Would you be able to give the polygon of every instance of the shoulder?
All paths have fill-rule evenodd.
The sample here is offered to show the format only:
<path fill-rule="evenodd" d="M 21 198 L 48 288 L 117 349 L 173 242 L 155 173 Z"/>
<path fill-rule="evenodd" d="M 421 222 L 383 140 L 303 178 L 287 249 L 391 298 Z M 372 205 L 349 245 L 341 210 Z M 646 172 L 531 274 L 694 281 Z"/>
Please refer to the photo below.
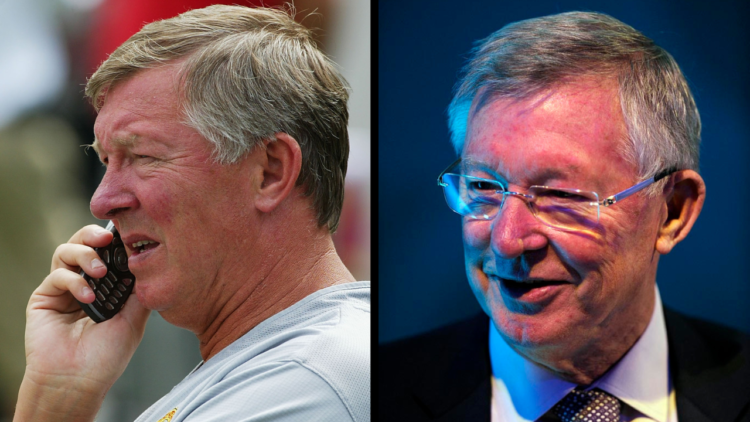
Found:
<path fill-rule="evenodd" d="M 750 335 L 723 325 L 682 314 L 671 309 L 665 308 L 665 319 L 670 349 L 679 362 L 684 364 L 700 362 L 705 365 L 716 365 L 720 366 L 738 358 L 750 358 Z"/>
<path fill-rule="evenodd" d="M 358 282 L 335 286 L 321 290 L 307 297 L 293 306 L 265 321 L 229 346 L 225 352 L 233 357 L 226 360 L 227 364 L 236 366 L 237 371 L 273 363 L 296 362 L 305 367 L 346 371 L 350 369 L 356 372 L 369 372 L 370 358 L 370 292 L 369 283 Z M 363 371 L 358 366 L 366 367 L 368 371 Z"/>
<path fill-rule="evenodd" d="M 378 372 L 378 416 L 390 420 L 425 420 L 425 412 L 435 414 L 473 394 L 485 382 L 489 380 L 491 369 L 489 359 L 489 319 L 484 313 L 474 317 L 413 337 L 381 345 L 379 349 Z"/>
<path fill-rule="evenodd" d="M 352 415 L 354 420 L 366 420 L 370 415 L 371 353 L 371 323 L 369 301 L 365 307 L 361 300 L 343 300 L 338 311 L 338 317 L 333 324 L 327 326 L 311 339 L 308 344 L 291 358 L 302 367 L 318 376 L 344 404 Z"/>
<path fill-rule="evenodd" d="M 368 284 L 366 291 L 361 289 L 341 289 L 334 291 L 332 295 L 323 295 L 307 318 L 312 321 L 315 314 L 322 312 L 328 315 L 317 324 L 304 326 L 300 331 L 307 339 L 306 345 L 292 355 L 292 359 L 307 367 L 333 382 L 345 383 L 349 380 L 365 381 L 369 384 L 371 345 L 371 322 Z"/>
<path fill-rule="evenodd" d="M 268 420 L 316 420 L 369 421 L 370 405 L 370 300 L 369 285 L 350 283 L 352 285 L 321 290 L 265 321 L 223 350 L 188 377 L 154 407 L 150 414 L 162 414 L 177 407 L 174 422 L 228 420 L 245 421 Z"/>
<path fill-rule="evenodd" d="M 301 379 L 314 377 L 321 386 L 316 388 L 321 402 L 337 402 L 344 407 L 352 420 L 366 420 L 370 412 L 371 348 L 370 286 L 365 281 L 336 286 L 320 291 L 315 298 L 305 305 L 293 319 L 301 322 L 291 330 L 295 333 L 289 336 L 289 347 L 278 345 L 284 351 L 278 355 L 278 360 L 286 370 L 267 376 L 275 378 L 279 386 L 279 394 L 285 394 L 285 390 L 293 384 L 299 384 Z M 294 363 L 284 366 L 284 362 Z"/>
<path fill-rule="evenodd" d="M 677 407 L 680 420 L 691 420 L 684 412 L 698 412 L 707 416 L 712 420 L 735 420 L 750 404 L 750 336 L 746 333 L 715 323 L 687 316 L 665 308 L 665 320 L 667 328 L 670 362 L 670 371 L 677 395 L 678 403 Z"/>
<path fill-rule="evenodd" d="M 396 367 L 406 367 L 415 370 L 427 364 L 432 365 L 436 360 L 445 359 L 451 359 L 454 354 L 459 354 L 473 350 L 484 350 L 488 347 L 489 325 L 489 319 L 484 313 L 411 337 L 379 345 L 379 358 L 382 363 L 388 363 L 382 370 L 387 372 Z"/>

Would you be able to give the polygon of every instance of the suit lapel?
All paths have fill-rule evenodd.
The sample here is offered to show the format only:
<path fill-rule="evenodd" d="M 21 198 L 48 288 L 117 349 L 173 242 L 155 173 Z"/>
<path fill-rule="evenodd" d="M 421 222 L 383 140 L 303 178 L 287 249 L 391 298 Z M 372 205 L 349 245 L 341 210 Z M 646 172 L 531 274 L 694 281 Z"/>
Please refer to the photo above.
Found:
<path fill-rule="evenodd" d="M 489 357 L 489 318 L 482 314 L 463 327 L 457 334 L 457 338 L 444 345 L 441 350 L 436 350 L 433 361 L 435 370 L 430 371 L 420 380 L 414 393 L 415 397 L 435 421 L 490 421 L 491 385 L 490 381 L 491 369 Z"/>
<path fill-rule="evenodd" d="M 491 397 L 491 384 L 489 374 L 469 395 L 452 407 L 444 414 L 434 420 L 438 422 L 467 421 L 490 421 Z"/>
<path fill-rule="evenodd" d="M 669 346 L 670 374 L 675 388 L 679 422 L 750 422 L 750 341 L 747 336 L 717 325 L 685 317 L 665 308 L 665 318 Z M 491 397 L 489 346 L 489 318 L 484 314 L 427 337 L 414 347 L 410 359 L 402 360 L 405 364 L 399 371 L 415 375 L 402 381 L 401 388 L 415 412 L 410 420 L 455 421 L 490 421 Z"/>
<path fill-rule="evenodd" d="M 705 415 L 693 402 L 692 399 L 678 393 L 676 398 L 676 402 L 678 411 L 678 420 L 681 422 L 685 421 L 688 422 L 714 422 L 714 420 Z"/>
<path fill-rule="evenodd" d="M 748 406 L 750 406 L 750 352 L 746 338 L 727 328 L 706 322 L 684 317 L 668 309 L 664 309 L 669 344 L 670 370 L 676 393 L 678 418 L 680 422 L 720 422 L 747 420 L 750 416 Z"/>

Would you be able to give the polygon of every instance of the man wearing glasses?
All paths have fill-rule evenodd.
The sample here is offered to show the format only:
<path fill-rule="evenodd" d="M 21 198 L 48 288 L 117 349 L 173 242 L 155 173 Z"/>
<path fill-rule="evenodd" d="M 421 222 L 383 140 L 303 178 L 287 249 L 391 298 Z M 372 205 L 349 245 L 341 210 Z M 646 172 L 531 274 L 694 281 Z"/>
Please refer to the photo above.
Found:
<path fill-rule="evenodd" d="M 450 208 L 461 215 L 467 276 L 474 293 L 486 315 L 382 348 L 380 413 L 384 420 L 563 421 L 750 421 L 750 356 L 747 339 L 722 327 L 690 319 L 663 309 L 655 282 L 659 258 L 687 236 L 700 213 L 705 197 L 705 183 L 698 173 L 700 117 L 681 70 L 669 54 L 633 28 L 603 14 L 573 12 L 513 23 L 491 35 L 474 50 L 448 110 L 452 141 L 460 157 L 437 178 Z"/>

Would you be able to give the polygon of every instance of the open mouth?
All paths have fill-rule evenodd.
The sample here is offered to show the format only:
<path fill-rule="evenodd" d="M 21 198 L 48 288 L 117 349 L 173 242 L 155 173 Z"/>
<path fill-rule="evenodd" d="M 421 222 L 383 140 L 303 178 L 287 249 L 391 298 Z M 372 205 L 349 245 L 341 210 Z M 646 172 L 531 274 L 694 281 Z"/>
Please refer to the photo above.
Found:
<path fill-rule="evenodd" d="M 503 288 L 508 295 L 513 298 L 518 298 L 527 297 L 538 293 L 540 294 L 545 292 L 551 290 L 551 287 L 569 284 L 568 282 L 559 280 L 513 280 L 502 278 L 498 278 Z"/>
<path fill-rule="evenodd" d="M 144 241 L 139 241 L 131 244 L 131 247 L 134 253 L 135 254 L 139 254 L 149 250 L 157 247 L 159 244 L 158 242 L 147 240 L 142 240 Z"/>

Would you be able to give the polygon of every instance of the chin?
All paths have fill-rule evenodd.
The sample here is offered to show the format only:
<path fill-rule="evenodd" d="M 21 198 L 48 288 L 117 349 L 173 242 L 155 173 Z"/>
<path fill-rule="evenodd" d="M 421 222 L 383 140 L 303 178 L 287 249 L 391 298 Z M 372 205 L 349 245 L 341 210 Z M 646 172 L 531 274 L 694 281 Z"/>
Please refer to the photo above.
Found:
<path fill-rule="evenodd" d="M 575 332 L 579 332 L 574 325 L 574 321 L 569 314 L 559 315 L 544 312 L 532 315 L 527 315 L 511 312 L 504 308 L 502 309 L 493 309 L 491 316 L 493 323 L 507 343 L 515 348 L 542 348 L 563 346 L 573 338 Z"/>
<path fill-rule="evenodd" d="M 168 308 L 165 302 L 165 296 L 154 290 L 152 284 L 143 282 L 139 284 L 138 277 L 136 282 L 135 293 L 140 303 L 147 309 L 160 312 Z"/>

